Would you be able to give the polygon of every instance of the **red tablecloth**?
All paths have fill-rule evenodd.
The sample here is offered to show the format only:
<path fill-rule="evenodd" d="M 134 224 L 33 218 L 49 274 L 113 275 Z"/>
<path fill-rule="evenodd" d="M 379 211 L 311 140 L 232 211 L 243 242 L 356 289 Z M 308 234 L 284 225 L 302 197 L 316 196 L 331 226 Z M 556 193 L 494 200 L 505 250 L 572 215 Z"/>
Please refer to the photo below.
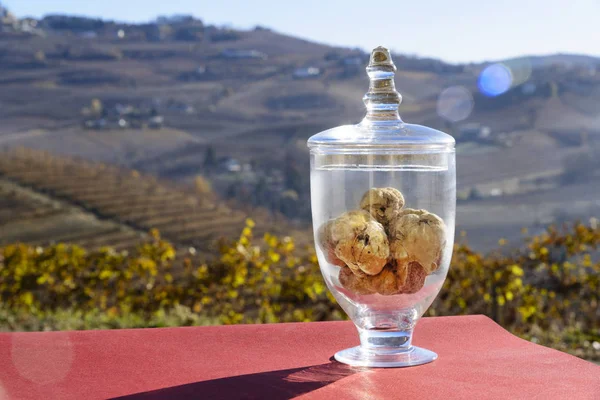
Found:
<path fill-rule="evenodd" d="M 516 338 L 484 316 L 428 318 L 418 322 L 414 343 L 439 353 L 439 359 L 430 364 L 410 368 L 388 369 L 353 369 L 331 360 L 335 351 L 358 344 L 357 332 L 350 322 L 336 322 L 158 329 L 0 334 L 0 399 L 91 399 L 124 396 L 128 399 L 283 399 L 298 397 L 304 399 L 512 399 L 600 399 L 600 367 L 569 355 Z"/>

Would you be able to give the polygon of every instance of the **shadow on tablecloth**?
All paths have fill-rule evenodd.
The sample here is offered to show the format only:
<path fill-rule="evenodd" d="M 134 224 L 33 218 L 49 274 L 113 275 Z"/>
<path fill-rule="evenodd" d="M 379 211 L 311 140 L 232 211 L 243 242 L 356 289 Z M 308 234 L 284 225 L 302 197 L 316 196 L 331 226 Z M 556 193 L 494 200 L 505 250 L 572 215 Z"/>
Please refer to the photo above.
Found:
<path fill-rule="evenodd" d="M 360 368 L 354 368 L 335 361 L 329 363 L 302 368 L 273 371 L 229 377 L 198 382 L 151 391 L 138 393 L 112 399 L 129 400 L 170 399 L 178 400 L 199 399 L 267 399 L 278 400 L 289 399 L 312 391 L 364 370 Z"/>

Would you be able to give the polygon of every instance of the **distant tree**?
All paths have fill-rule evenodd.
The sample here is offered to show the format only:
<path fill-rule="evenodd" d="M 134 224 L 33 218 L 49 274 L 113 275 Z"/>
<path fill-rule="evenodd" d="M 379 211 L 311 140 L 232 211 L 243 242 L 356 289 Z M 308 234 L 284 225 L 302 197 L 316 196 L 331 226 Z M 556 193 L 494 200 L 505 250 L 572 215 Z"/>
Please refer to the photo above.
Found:
<path fill-rule="evenodd" d="M 225 198 L 230 199 L 234 197 L 235 197 L 236 190 L 235 189 L 235 185 L 233 184 L 229 184 L 231 185 L 228 185 L 225 191 Z"/>
<path fill-rule="evenodd" d="M 478 188 L 474 187 L 472 187 L 469 193 L 468 200 L 478 200 L 483 198 L 483 196 L 481 192 Z"/>
<path fill-rule="evenodd" d="M 335 51 L 330 51 L 326 53 L 324 57 L 324 60 L 329 61 L 337 61 L 341 59 L 341 55 L 339 52 Z"/>
<path fill-rule="evenodd" d="M 174 34 L 174 39 L 180 41 L 198 41 L 203 39 L 204 31 L 203 26 L 186 26 L 188 27 L 183 27 L 176 30 Z"/>
<path fill-rule="evenodd" d="M 215 167 L 217 163 L 216 154 L 215 150 L 213 146 L 209 145 L 206 149 L 204 159 L 204 168 L 208 170 L 209 170 Z"/>
<path fill-rule="evenodd" d="M 280 211 L 285 215 L 292 218 L 298 216 L 298 207 L 299 197 L 297 193 L 293 190 L 287 190 L 282 193 L 280 201 Z"/>
<path fill-rule="evenodd" d="M 298 165 L 292 157 L 288 154 L 285 159 L 284 172 L 284 183 L 286 188 L 293 190 L 297 193 L 301 192 L 303 187 L 303 176 Z"/>
<path fill-rule="evenodd" d="M 558 98 L 559 96 L 559 88 L 557 83 L 552 81 L 551 83 L 550 81 L 550 91 L 551 95 L 549 95 L 553 98 Z"/>
<path fill-rule="evenodd" d="M 97 19 L 82 17 L 59 15 L 46 15 L 42 21 L 42 25 L 54 30 L 60 30 L 78 32 L 97 31 L 101 30 L 106 26 L 106 22 L 100 19 Z"/>
<path fill-rule="evenodd" d="M 235 31 L 228 29 L 220 29 L 213 31 L 211 35 L 210 34 L 210 39 L 212 42 L 233 41 L 237 40 L 241 38 L 241 34 Z"/>

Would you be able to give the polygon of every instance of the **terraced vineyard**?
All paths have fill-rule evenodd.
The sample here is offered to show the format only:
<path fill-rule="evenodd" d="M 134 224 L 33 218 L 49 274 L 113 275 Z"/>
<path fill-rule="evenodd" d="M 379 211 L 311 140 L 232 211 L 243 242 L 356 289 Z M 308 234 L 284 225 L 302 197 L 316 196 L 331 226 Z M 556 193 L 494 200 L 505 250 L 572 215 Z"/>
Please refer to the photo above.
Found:
<path fill-rule="evenodd" d="M 0 245 L 15 242 L 25 242 L 38 245 L 44 245 L 56 242 L 68 242 L 75 243 L 90 249 L 96 249 L 106 245 L 111 245 L 117 250 L 124 250 L 131 249 L 147 238 L 146 233 L 113 221 L 99 219 L 93 214 L 71 204 L 56 199 L 4 179 L 0 178 Z"/>
<path fill-rule="evenodd" d="M 14 185 L 19 185 L 61 203 L 66 203 L 73 207 L 78 207 L 104 221 L 112 222 L 114 226 L 105 226 L 85 232 L 77 230 L 71 233 L 63 232 L 51 238 L 45 238 L 46 242 L 55 241 L 77 242 L 92 248 L 110 244 L 118 248 L 128 248 L 139 242 L 140 234 L 156 227 L 164 237 L 181 247 L 192 247 L 199 252 L 212 252 L 216 239 L 237 237 L 244 226 L 244 222 L 250 215 L 218 203 L 211 194 L 199 195 L 181 188 L 173 187 L 150 176 L 140 175 L 137 171 L 125 170 L 118 167 L 55 156 L 45 152 L 26 149 L 18 149 L 2 153 L 0 159 L 0 175 Z M 9 222 L 19 221 L 19 226 L 40 216 L 66 212 L 52 205 L 52 201 L 40 202 L 30 201 L 26 204 L 10 196 L 3 196 L 0 211 L 0 227 Z M 262 230 L 278 233 L 287 226 L 279 221 L 277 229 L 272 218 L 264 211 L 251 215 Z M 36 241 L 44 241 L 40 236 Z"/>

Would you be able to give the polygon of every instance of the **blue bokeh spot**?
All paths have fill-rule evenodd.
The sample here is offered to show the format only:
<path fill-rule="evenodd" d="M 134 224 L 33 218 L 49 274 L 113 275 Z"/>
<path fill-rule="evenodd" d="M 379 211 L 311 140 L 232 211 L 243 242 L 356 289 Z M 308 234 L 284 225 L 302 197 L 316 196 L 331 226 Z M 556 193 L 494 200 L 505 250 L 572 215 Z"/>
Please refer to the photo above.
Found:
<path fill-rule="evenodd" d="M 512 86 L 512 75 L 509 69 L 505 66 L 501 64 L 493 64 L 488 66 L 480 73 L 478 81 L 478 86 L 481 93 L 489 97 L 494 97 L 504 93 Z"/>

